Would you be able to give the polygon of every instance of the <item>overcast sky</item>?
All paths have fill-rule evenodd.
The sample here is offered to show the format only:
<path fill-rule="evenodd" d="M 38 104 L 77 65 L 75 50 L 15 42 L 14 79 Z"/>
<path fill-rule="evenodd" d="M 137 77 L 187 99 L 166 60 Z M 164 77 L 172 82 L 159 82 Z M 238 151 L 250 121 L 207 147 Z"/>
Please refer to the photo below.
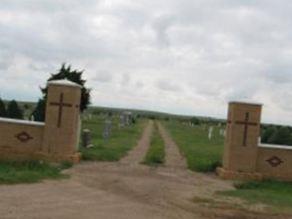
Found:
<path fill-rule="evenodd" d="M 117 107 L 126 107 L 162 111 L 181 114 L 204 115 L 226 118 L 228 100 L 242 100 L 264 103 L 263 122 L 292 124 L 292 1 L 258 0 L 104 0 L 1 0 L 0 5 L 0 96 L 6 99 L 29 100 L 36 101 L 40 95 L 39 86 L 43 85 L 50 73 L 55 73 L 63 62 L 70 63 L 73 68 L 84 69 L 88 85 L 92 90 L 92 101 L 94 105 Z"/>

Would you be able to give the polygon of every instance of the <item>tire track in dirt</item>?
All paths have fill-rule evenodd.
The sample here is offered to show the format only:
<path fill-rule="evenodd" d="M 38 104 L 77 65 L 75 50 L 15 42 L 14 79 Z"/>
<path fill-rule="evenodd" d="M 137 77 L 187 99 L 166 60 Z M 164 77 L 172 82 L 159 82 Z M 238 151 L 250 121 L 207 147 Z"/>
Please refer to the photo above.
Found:
<path fill-rule="evenodd" d="M 164 142 L 165 146 L 166 155 L 165 160 L 165 166 L 168 167 L 177 168 L 181 168 L 186 169 L 187 167 L 186 163 L 186 159 L 181 155 L 179 150 L 178 147 L 169 134 L 160 122 L 157 122 L 159 132 Z"/>
<path fill-rule="evenodd" d="M 150 120 L 147 125 L 143 132 L 142 136 L 137 145 L 134 149 L 129 152 L 127 156 L 122 159 L 121 159 L 120 163 L 122 164 L 126 164 L 132 166 L 138 165 L 143 159 L 150 145 L 152 132 L 153 132 L 153 122 L 154 121 Z"/>

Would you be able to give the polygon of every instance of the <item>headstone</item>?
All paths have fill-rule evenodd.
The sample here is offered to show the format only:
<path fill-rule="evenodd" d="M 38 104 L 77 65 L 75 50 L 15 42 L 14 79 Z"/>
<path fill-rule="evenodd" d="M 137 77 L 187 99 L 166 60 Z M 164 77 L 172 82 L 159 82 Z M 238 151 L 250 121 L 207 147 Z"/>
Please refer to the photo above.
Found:
<path fill-rule="evenodd" d="M 105 124 L 103 134 L 103 138 L 106 140 L 108 140 L 111 134 L 112 125 L 112 121 L 108 119 L 105 121 Z"/>
<path fill-rule="evenodd" d="M 212 138 L 213 131 L 213 127 L 211 126 L 209 129 L 208 135 L 208 139 L 211 140 Z"/>
<path fill-rule="evenodd" d="M 123 111 L 121 115 L 120 116 L 120 122 L 119 126 L 122 127 L 128 126 L 132 124 L 133 119 L 132 112 L 126 111 L 124 113 Z"/>
<path fill-rule="evenodd" d="M 82 133 L 82 147 L 87 148 L 89 148 L 93 146 L 91 142 L 91 133 L 89 129 L 84 129 Z"/>
<path fill-rule="evenodd" d="M 224 136 L 224 129 L 220 129 L 219 131 L 219 135 L 222 136 Z"/>
<path fill-rule="evenodd" d="M 123 114 L 120 115 L 119 127 L 123 127 L 127 125 L 126 124 L 125 115 Z"/>

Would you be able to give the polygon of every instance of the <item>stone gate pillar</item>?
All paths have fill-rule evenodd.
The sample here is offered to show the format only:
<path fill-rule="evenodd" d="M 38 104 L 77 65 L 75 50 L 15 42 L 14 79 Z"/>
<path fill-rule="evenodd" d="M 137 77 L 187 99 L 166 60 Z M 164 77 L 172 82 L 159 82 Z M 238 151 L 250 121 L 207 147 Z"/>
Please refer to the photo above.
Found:
<path fill-rule="evenodd" d="M 262 105 L 258 104 L 245 103 L 239 102 L 230 102 L 228 111 L 227 128 L 224 151 L 223 162 L 223 168 L 218 168 L 218 172 L 221 177 L 226 178 L 261 178 L 260 174 L 256 174 L 256 166 L 258 150 L 258 141 L 260 134 L 260 129 L 261 113 Z"/>
<path fill-rule="evenodd" d="M 79 132 L 78 126 L 80 110 L 81 87 L 77 84 L 67 80 L 57 80 L 48 82 L 48 93 L 46 107 L 46 118 L 44 132 L 44 136 L 42 148 L 42 153 L 51 160 L 58 161 L 62 161 L 66 160 L 76 162 L 78 162 L 80 155 L 77 151 L 76 146 L 78 142 L 78 138 Z"/>

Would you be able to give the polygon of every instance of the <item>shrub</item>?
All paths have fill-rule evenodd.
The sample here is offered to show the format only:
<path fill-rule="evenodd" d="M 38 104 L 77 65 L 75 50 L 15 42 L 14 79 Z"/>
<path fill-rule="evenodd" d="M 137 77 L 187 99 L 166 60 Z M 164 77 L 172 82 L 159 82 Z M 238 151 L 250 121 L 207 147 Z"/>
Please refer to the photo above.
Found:
<path fill-rule="evenodd" d="M 6 107 L 2 99 L 0 97 L 0 117 L 6 117 L 7 115 Z"/>
<path fill-rule="evenodd" d="M 9 102 L 7 110 L 7 114 L 9 118 L 22 119 L 23 119 L 23 113 L 21 109 L 19 107 L 16 101 L 14 100 L 13 100 Z"/>

